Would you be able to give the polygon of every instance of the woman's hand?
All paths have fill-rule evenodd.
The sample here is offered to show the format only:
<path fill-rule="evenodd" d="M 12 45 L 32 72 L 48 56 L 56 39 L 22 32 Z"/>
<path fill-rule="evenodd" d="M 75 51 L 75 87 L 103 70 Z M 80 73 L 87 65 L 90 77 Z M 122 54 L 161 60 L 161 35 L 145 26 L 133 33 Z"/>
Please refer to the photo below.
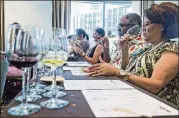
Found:
<path fill-rule="evenodd" d="M 118 41 L 118 44 L 121 49 L 128 49 L 129 40 L 128 42 L 129 37 L 126 33 L 125 35 L 121 37 Z"/>
<path fill-rule="evenodd" d="M 101 62 L 103 63 L 96 64 L 89 67 L 86 72 L 88 72 L 90 76 L 102 76 L 100 75 L 107 76 L 114 76 L 118 75 L 119 71 L 120 70 L 109 63 L 105 63 L 102 59 L 101 57 L 99 58 L 100 62 Z"/>
<path fill-rule="evenodd" d="M 85 54 L 85 53 L 81 48 L 77 47 L 76 46 L 76 51 L 80 56 L 84 56 Z"/>
<path fill-rule="evenodd" d="M 103 37 L 102 36 L 100 40 L 102 40 L 102 44 L 104 48 L 109 48 L 109 40 L 107 36 Z"/>

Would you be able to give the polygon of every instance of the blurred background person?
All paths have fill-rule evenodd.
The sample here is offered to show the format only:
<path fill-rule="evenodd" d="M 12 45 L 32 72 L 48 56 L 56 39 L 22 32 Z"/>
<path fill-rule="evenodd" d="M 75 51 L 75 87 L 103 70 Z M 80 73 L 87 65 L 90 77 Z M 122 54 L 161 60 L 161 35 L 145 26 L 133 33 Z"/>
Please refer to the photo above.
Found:
<path fill-rule="evenodd" d="M 94 31 L 93 35 L 94 41 L 95 42 L 94 46 L 90 48 L 88 52 L 86 54 L 81 48 L 77 48 L 77 51 L 80 56 L 81 54 L 81 58 L 82 57 L 88 62 L 92 64 L 100 63 L 99 62 L 99 57 L 102 57 L 103 59 L 103 54 L 104 50 L 102 44 L 101 38 L 105 36 L 105 32 L 103 28 L 96 28 Z"/>
<path fill-rule="evenodd" d="M 87 33 L 82 29 L 80 28 L 76 30 L 76 35 L 71 36 L 71 39 L 69 36 L 68 39 L 69 37 L 71 41 L 70 42 L 71 47 L 69 52 L 69 55 L 72 55 L 70 56 L 69 57 L 68 61 L 84 61 L 86 60 L 82 57 L 80 56 L 82 55 L 78 54 L 76 50 L 77 48 L 78 47 L 84 51 L 85 54 L 89 49 L 90 48 L 89 37 Z"/>

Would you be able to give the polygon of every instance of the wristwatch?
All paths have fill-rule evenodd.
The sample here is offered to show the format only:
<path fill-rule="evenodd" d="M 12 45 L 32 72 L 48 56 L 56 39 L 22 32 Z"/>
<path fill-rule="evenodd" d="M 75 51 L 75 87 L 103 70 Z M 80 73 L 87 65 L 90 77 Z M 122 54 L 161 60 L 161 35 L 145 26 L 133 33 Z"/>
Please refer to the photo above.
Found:
<path fill-rule="evenodd" d="M 127 81 L 129 79 L 130 73 L 126 72 L 125 70 L 121 69 L 120 72 L 120 76 L 118 77 L 122 78 L 122 79 Z"/>

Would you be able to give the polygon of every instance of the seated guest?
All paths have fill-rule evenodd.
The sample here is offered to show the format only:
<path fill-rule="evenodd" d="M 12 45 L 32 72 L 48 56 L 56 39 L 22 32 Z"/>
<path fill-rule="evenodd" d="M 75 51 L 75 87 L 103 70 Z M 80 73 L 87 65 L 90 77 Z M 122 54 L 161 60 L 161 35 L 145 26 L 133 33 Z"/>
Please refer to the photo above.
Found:
<path fill-rule="evenodd" d="M 142 29 L 142 36 L 146 43 L 150 43 L 151 45 L 145 48 L 140 52 L 138 54 L 134 55 L 129 58 L 128 51 L 128 37 L 129 36 L 125 35 L 121 38 L 120 43 L 122 50 L 122 69 L 117 68 L 108 63 L 104 63 L 96 64 L 88 68 L 89 75 L 94 76 L 101 76 L 99 75 L 108 76 L 118 76 L 118 77 L 136 85 L 172 103 L 178 106 L 179 105 L 179 101 L 178 97 L 179 93 L 179 83 L 178 79 L 179 77 L 178 66 L 179 66 L 178 62 L 179 58 L 178 51 L 179 47 L 177 42 L 169 40 L 172 38 L 178 37 L 178 26 L 179 28 L 178 22 L 179 18 L 178 17 L 178 11 L 179 7 L 172 3 L 168 2 L 159 5 L 155 4 L 151 5 L 151 7 L 145 10 L 144 13 L 145 18 L 144 21 L 144 25 Z"/>
<path fill-rule="evenodd" d="M 103 28 L 96 28 L 94 31 L 93 38 L 94 36 L 95 45 L 91 48 L 90 49 L 88 52 L 89 53 L 85 53 L 81 48 L 77 48 L 77 52 L 87 61 L 92 64 L 100 63 L 99 62 L 99 58 L 100 56 L 103 57 L 103 53 L 104 51 L 103 47 L 101 43 L 101 38 L 105 36 L 105 32 Z"/>
<path fill-rule="evenodd" d="M 136 50 L 136 48 L 141 40 L 140 35 L 138 38 L 137 36 L 139 35 L 141 28 L 142 23 L 141 18 L 138 14 L 134 13 L 129 13 L 127 14 L 122 16 L 120 20 L 120 22 L 118 26 L 118 33 L 119 37 L 121 37 L 125 34 L 127 33 L 133 36 L 134 39 L 139 39 L 134 41 L 136 45 L 130 48 L 131 52 L 135 50 Z M 110 44 L 111 46 L 109 47 L 109 42 L 107 37 L 106 36 L 103 40 L 106 42 L 103 42 L 108 44 L 103 44 L 104 46 L 104 60 L 107 62 L 109 62 L 116 66 L 120 66 L 121 58 L 121 51 L 119 46 L 117 46 L 117 41 L 113 40 L 114 45 L 112 44 Z"/>
<path fill-rule="evenodd" d="M 77 53 L 76 49 L 77 47 L 75 46 L 77 45 L 79 47 L 86 53 L 89 49 L 90 46 L 89 41 L 89 37 L 87 33 L 84 31 L 86 30 L 84 30 L 80 28 L 81 29 L 77 29 L 76 32 L 76 36 L 77 40 L 74 40 L 70 43 L 71 47 L 70 52 L 69 50 L 69 55 L 73 55 L 75 59 L 73 60 L 78 61 L 86 61 Z M 71 38 L 75 38 L 73 37 L 75 36 L 71 37 Z M 73 44 L 77 44 L 75 45 Z"/>

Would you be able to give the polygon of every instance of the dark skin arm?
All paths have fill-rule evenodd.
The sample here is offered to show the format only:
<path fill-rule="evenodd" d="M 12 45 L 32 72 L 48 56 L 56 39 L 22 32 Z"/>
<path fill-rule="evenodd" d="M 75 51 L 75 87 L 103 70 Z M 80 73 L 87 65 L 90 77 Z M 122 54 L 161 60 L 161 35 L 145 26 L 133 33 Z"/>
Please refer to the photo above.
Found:
<path fill-rule="evenodd" d="M 111 58 L 110 59 L 109 48 L 109 41 L 108 37 L 102 37 L 101 39 L 103 44 L 104 50 L 104 61 L 108 63 L 110 62 Z"/>
<path fill-rule="evenodd" d="M 84 57 L 89 63 L 94 64 L 98 63 L 99 58 L 102 54 L 104 51 L 103 47 L 100 43 L 99 45 L 97 45 L 96 49 L 95 49 L 93 57 L 91 58 L 86 55 Z M 84 52 L 79 48 L 77 48 L 77 52 L 82 56 L 84 55 Z"/>

